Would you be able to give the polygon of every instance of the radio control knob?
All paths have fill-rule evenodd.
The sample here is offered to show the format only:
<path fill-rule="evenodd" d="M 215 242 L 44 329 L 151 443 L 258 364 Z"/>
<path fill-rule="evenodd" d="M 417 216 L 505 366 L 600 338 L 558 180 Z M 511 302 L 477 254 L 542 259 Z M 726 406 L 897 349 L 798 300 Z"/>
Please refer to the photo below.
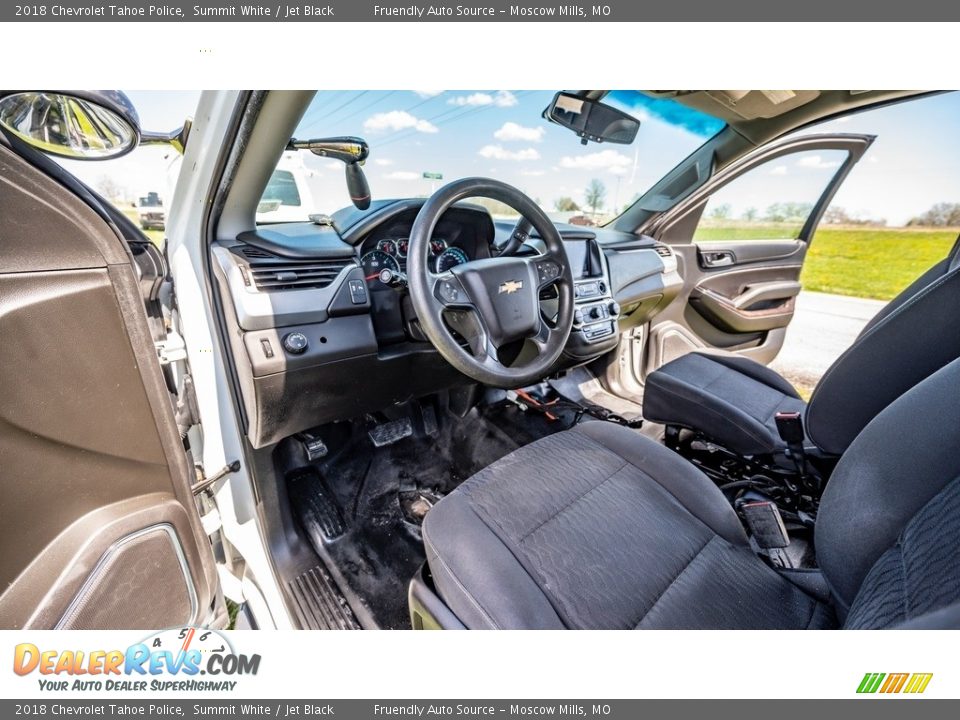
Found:
<path fill-rule="evenodd" d="M 601 319 L 603 316 L 603 312 L 600 306 L 595 305 L 589 309 L 588 313 L 591 319 Z"/>
<path fill-rule="evenodd" d="M 620 314 L 621 308 L 619 304 L 615 301 L 611 301 L 608 306 L 609 316 L 616 316 Z"/>

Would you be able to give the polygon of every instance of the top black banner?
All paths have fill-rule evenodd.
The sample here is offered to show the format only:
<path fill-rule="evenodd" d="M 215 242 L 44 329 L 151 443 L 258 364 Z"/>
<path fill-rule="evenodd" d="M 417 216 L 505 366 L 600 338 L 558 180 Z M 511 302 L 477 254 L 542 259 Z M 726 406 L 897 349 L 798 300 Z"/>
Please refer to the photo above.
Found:
<path fill-rule="evenodd" d="M 534 0 L 526 2 L 506 2 L 494 0 L 448 4 L 405 3 L 401 0 L 374 2 L 367 0 L 332 0 L 328 2 L 235 2 L 231 0 L 168 0 L 164 2 L 104 2 L 100 0 L 39 0 L 0 6 L 0 22 L 244 22 L 479 22 L 672 22 L 691 21 L 700 22 L 897 21 L 952 21 L 960 19 L 960 3 L 946 3 L 941 0 L 915 0 L 905 3 L 888 0 L 806 0 L 802 2 L 777 2 L 769 0 L 687 0 L 677 3 L 634 0 L 610 0 L 597 4 L 562 4 Z"/>

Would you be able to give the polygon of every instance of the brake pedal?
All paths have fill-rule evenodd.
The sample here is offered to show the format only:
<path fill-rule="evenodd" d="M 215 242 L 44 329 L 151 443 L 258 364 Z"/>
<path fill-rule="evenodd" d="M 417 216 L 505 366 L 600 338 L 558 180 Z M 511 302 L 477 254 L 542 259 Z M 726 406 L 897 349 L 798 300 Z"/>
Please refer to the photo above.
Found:
<path fill-rule="evenodd" d="M 375 426 L 368 431 L 368 435 L 376 448 L 388 446 L 412 435 L 413 431 L 412 423 L 408 417 L 404 417 L 397 420 L 387 422 Z"/>

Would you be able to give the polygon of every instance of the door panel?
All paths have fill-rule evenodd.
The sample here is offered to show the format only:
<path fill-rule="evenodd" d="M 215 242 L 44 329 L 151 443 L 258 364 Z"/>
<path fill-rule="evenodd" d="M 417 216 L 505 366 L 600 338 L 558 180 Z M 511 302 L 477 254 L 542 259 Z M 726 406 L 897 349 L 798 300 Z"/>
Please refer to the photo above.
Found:
<path fill-rule="evenodd" d="M 194 477 L 173 418 L 170 397 L 158 361 L 130 254 L 115 230 L 81 200 L 9 150 L 0 145 L 0 393 L 0 485 L 4 497 L 0 511 L 0 628 L 156 628 L 187 624 L 224 622 L 211 547 L 200 525 L 190 487 Z"/>
<path fill-rule="evenodd" d="M 796 138 L 763 148 L 720 171 L 703 186 L 656 221 L 648 231 L 675 251 L 685 286 L 678 299 L 651 323 L 643 372 L 644 376 L 670 360 L 695 349 L 713 349 L 734 352 L 765 364 L 773 360 L 781 348 L 801 290 L 800 277 L 807 250 L 818 223 L 840 185 L 873 141 L 872 136 L 846 135 L 821 135 Z M 727 201 L 736 192 L 726 192 L 739 186 L 748 197 L 767 201 L 766 211 Z M 798 202 L 796 193 L 807 194 Z"/>
<path fill-rule="evenodd" d="M 684 285 L 680 295 L 652 324 L 644 374 L 690 351 L 707 348 L 720 349 L 738 353 L 763 363 L 771 362 L 782 345 L 786 328 L 793 316 L 795 299 L 800 290 L 799 278 L 808 245 L 798 241 L 752 241 L 711 243 L 705 248 L 710 252 L 723 252 L 732 258 L 731 263 L 717 267 L 703 267 L 702 246 L 690 244 L 673 246 Z"/>

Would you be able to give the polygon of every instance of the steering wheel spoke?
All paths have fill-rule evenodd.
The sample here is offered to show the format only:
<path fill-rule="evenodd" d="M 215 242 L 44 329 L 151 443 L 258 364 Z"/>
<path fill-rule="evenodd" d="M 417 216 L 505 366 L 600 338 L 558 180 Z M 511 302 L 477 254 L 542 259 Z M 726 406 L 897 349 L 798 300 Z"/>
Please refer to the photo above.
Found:
<path fill-rule="evenodd" d="M 472 356 L 479 362 L 486 364 L 490 362 L 498 363 L 498 349 L 492 339 L 482 315 L 475 307 L 468 306 L 453 308 L 448 308 L 444 315 L 450 327 L 461 337 L 465 340 Z"/>
<path fill-rule="evenodd" d="M 549 351 L 549 344 L 554 331 L 542 317 L 536 334 L 530 338 L 531 341 L 537 349 L 539 354 L 543 354 Z"/>

